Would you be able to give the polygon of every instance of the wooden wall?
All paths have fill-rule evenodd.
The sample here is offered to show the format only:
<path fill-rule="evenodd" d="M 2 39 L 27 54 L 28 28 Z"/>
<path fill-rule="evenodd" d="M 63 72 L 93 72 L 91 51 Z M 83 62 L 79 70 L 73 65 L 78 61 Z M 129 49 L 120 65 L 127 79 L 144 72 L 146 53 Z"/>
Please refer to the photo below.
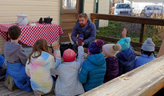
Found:
<path fill-rule="evenodd" d="M 4 47 L 4 43 L 7 41 L 1 36 L 0 37 L 0 48 L 2 51 L 1 50 L 0 54 L 3 54 Z"/>
<path fill-rule="evenodd" d="M 94 1 L 96 0 L 85 0 L 84 5 L 84 13 L 88 13 L 87 14 L 90 19 L 90 13 L 94 13 Z"/>
<path fill-rule="evenodd" d="M 41 17 L 44 18 L 49 16 L 53 18 L 53 19 L 52 23 L 59 24 L 60 20 L 59 13 L 60 15 L 60 0 L 0 0 L 0 24 L 5 23 L 16 23 L 17 21 L 17 15 L 22 13 L 28 15 L 28 22 L 34 22 L 39 21 L 40 16 Z M 3 39 L 0 35 L 0 47 L 2 50 L 4 47 L 4 45 L 5 39 Z M 0 52 L 2 55 L 3 51 L 3 49 L 2 52 Z"/>
<path fill-rule="evenodd" d="M 110 2 L 110 0 L 99 0 L 99 1 L 98 5 L 99 3 L 98 12 L 100 14 L 109 14 Z M 108 26 L 108 20 L 101 20 L 100 18 L 99 23 L 99 27 L 104 27 Z"/>
<path fill-rule="evenodd" d="M 39 18 L 42 17 L 47 17 L 49 16 L 53 18 L 53 23 L 59 24 L 59 20 L 60 6 L 60 0 L 1 0 L 0 3 L 0 23 L 16 23 L 17 19 L 17 15 L 22 13 L 28 15 L 28 21 L 30 22 L 34 22 L 39 21 Z"/>
<path fill-rule="evenodd" d="M 53 22 L 51 23 L 60 24 L 60 0 L 0 0 L 0 24 L 7 23 L 16 23 L 17 21 L 17 15 L 22 13 L 28 15 L 28 22 L 34 22 L 39 21 L 39 18 L 42 17 L 42 18 L 47 17 L 49 16 L 53 18 Z M 84 0 L 84 12 L 88 14 L 89 18 L 90 17 L 90 13 L 93 13 L 94 11 L 94 1 L 96 0 Z M 4 48 L 3 44 L 5 41 L 4 39 L 0 37 L 0 48 L 2 49 Z"/>
<path fill-rule="evenodd" d="M 114 3 L 123 3 L 125 1 L 123 0 L 113 0 Z"/>

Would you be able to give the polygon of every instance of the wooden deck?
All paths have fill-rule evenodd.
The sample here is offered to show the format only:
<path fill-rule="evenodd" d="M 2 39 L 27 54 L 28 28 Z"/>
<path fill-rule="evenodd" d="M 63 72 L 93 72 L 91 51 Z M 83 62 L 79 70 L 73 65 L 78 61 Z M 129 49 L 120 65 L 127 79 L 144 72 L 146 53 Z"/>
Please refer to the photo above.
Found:
<path fill-rule="evenodd" d="M 4 81 L 0 81 L 0 96 L 34 96 L 33 92 L 31 91 L 32 92 L 23 91 L 19 89 L 16 89 L 12 92 L 7 89 L 4 85 Z M 32 49 L 31 47 L 25 47 L 27 46 L 24 47 L 23 45 L 26 55 L 28 56 Z M 49 94 L 43 96 L 55 96 L 54 91 Z M 85 61 L 87 57 L 87 56 L 86 52 L 85 55 Z"/>
<path fill-rule="evenodd" d="M 29 92 L 25 91 L 23 91 L 19 89 L 18 88 L 13 91 L 9 91 L 4 85 L 4 81 L 0 81 L 0 96 L 34 96 L 33 91 Z M 55 96 L 54 91 L 49 94 L 43 96 Z"/>

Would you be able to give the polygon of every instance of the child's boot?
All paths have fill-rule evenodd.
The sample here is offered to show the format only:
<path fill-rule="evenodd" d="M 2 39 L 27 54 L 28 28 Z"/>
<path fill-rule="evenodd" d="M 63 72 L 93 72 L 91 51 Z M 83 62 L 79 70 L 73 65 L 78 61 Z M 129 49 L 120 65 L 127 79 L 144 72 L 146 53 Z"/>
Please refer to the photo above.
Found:
<path fill-rule="evenodd" d="M 14 91 L 15 84 L 13 79 L 11 75 L 8 74 L 8 75 L 5 82 L 4 81 L 4 85 L 11 91 Z"/>
<path fill-rule="evenodd" d="M 8 74 L 4 83 L 5 87 L 9 88 L 8 87 L 9 81 L 9 76 Z"/>
<path fill-rule="evenodd" d="M 41 96 L 41 94 L 40 94 L 36 91 L 32 91 L 34 92 L 34 96 Z"/>

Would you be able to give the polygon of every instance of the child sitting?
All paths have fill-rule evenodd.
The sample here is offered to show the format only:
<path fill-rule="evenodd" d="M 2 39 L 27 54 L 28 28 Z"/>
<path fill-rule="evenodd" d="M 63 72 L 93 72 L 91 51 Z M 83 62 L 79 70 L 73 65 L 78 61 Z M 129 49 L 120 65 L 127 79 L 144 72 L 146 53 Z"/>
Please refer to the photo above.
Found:
<path fill-rule="evenodd" d="M 87 58 L 87 60 L 85 60 L 82 66 L 81 73 L 80 71 L 79 78 L 80 81 L 84 86 L 85 91 L 88 91 L 94 88 L 99 86 L 99 85 L 103 84 L 104 77 L 106 72 L 106 62 L 104 56 L 101 52 L 102 52 L 102 47 L 104 44 L 102 40 L 98 40 L 97 42 L 92 42 L 89 46 L 88 52 L 89 54 Z"/>
<path fill-rule="evenodd" d="M 34 95 L 36 96 L 40 96 L 51 92 L 52 91 L 53 83 L 53 78 L 51 76 L 50 70 L 51 68 L 55 68 L 56 66 L 55 60 L 56 61 L 54 56 L 53 56 L 48 52 L 48 48 L 47 41 L 44 39 L 40 39 L 36 41 L 33 47 L 33 49 L 29 56 L 28 61 L 26 63 L 26 73 L 31 79 L 31 86 L 34 92 Z"/>
<path fill-rule="evenodd" d="M 31 91 L 30 82 L 30 78 L 26 75 L 25 70 L 25 66 L 24 66 L 26 63 L 27 58 L 23 49 L 21 45 L 18 44 L 18 42 L 21 36 L 21 29 L 17 26 L 13 25 L 15 26 L 11 26 L 8 30 L 9 36 L 11 40 L 11 41 L 6 42 L 4 46 L 4 55 L 7 62 L 7 66 L 6 79 L 4 83 L 7 88 L 11 91 L 13 91 L 15 85 L 19 88 L 26 91 Z"/>
<path fill-rule="evenodd" d="M 55 90 L 55 96 L 73 96 L 78 95 L 84 93 L 84 90 L 82 85 L 78 79 L 78 77 L 79 71 L 83 63 L 84 59 L 84 50 L 82 45 L 82 41 L 80 40 L 78 44 L 78 56 L 76 60 L 76 55 L 74 51 L 70 49 L 65 50 L 63 54 L 63 58 L 64 62 L 59 65 L 58 66 L 58 67 L 51 71 L 53 71 L 57 76 L 58 74 L 58 77 L 56 81 Z M 54 54 L 56 57 L 56 55 L 55 52 L 56 53 L 60 54 L 60 50 L 54 46 L 55 51 Z"/>
<path fill-rule="evenodd" d="M 106 73 L 104 79 L 104 83 L 105 83 L 113 79 L 118 76 L 119 70 L 118 60 L 115 56 L 116 52 L 120 51 L 121 49 L 121 48 L 120 44 L 105 44 L 102 49 L 102 52 L 106 58 L 105 61 L 106 59 L 106 69 L 107 67 Z"/>
<path fill-rule="evenodd" d="M 151 37 L 150 39 L 149 37 L 143 44 L 141 48 L 141 53 L 142 53 L 140 57 L 138 57 L 135 61 L 135 68 L 136 68 L 149 62 L 156 59 L 154 55 L 155 45 L 152 41 Z"/>
<path fill-rule="evenodd" d="M 118 58 L 119 64 L 119 75 L 121 75 L 134 69 L 134 64 L 136 55 L 132 48 L 131 49 L 130 42 L 131 41 L 130 37 L 126 37 L 127 31 L 125 27 L 124 30 L 122 32 L 123 39 L 122 37 L 117 43 L 118 44 L 122 45 L 121 46 L 121 52 L 120 52 L 115 56 Z"/>

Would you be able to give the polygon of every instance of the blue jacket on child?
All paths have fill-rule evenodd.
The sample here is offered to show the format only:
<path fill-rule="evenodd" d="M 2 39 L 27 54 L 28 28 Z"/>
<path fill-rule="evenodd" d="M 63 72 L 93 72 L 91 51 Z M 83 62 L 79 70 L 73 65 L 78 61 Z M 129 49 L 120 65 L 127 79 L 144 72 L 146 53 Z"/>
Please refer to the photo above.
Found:
<path fill-rule="evenodd" d="M 81 71 L 79 75 L 79 80 L 84 86 L 85 91 L 88 91 L 102 84 L 103 84 L 104 77 L 106 72 L 106 62 L 103 54 L 101 53 L 97 54 L 91 55 L 88 56 L 86 61 L 83 62 L 85 63 L 83 63 Z"/>
<path fill-rule="evenodd" d="M 25 91 L 31 91 L 32 90 L 31 87 L 30 78 L 26 75 L 25 70 L 25 66 L 20 62 L 16 63 L 12 64 L 14 63 L 8 63 L 7 61 L 7 66 L 8 66 L 6 74 L 6 78 L 9 73 L 13 78 L 15 85 L 19 88 Z"/>
<path fill-rule="evenodd" d="M 118 58 L 119 64 L 119 75 L 121 75 L 134 69 L 134 64 L 136 55 L 132 48 L 131 47 L 128 49 L 118 53 L 116 56 Z"/>
<path fill-rule="evenodd" d="M 4 58 L 5 59 L 0 53 L 0 64 L 1 68 L 4 62 Z"/>
<path fill-rule="evenodd" d="M 3 68 L 4 65 L 3 64 L 5 59 L 0 53 L 0 68 L 1 66 L 0 71 L 0 79 L 4 78 L 4 77 L 6 73 L 6 68 Z"/>
<path fill-rule="evenodd" d="M 154 54 L 152 54 L 149 56 L 144 54 L 140 54 L 142 55 L 136 59 L 135 62 L 135 68 L 136 68 L 149 62 L 156 59 L 154 56 Z"/>

